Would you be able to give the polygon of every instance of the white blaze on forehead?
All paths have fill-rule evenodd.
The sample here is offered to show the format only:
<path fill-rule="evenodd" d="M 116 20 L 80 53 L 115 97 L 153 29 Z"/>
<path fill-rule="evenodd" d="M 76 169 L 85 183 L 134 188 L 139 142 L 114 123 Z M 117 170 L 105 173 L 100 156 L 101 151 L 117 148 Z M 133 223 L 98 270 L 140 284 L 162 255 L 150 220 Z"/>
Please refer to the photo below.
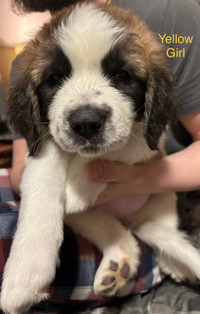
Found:
<path fill-rule="evenodd" d="M 67 20 L 63 20 L 58 29 L 58 35 L 59 43 L 63 51 L 69 59 L 74 70 L 88 67 L 90 65 L 97 65 L 102 59 L 116 43 L 122 34 L 123 30 L 110 15 L 104 12 L 99 8 L 93 4 L 83 4 L 81 5 L 77 5 Z"/>

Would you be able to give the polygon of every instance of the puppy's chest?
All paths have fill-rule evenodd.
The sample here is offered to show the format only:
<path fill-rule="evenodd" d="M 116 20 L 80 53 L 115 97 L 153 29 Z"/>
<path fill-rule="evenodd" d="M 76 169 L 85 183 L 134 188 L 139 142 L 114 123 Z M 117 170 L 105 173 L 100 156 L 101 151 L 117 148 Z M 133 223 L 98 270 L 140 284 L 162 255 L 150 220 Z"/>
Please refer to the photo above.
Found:
<path fill-rule="evenodd" d="M 106 188 L 107 184 L 93 181 L 86 176 L 85 170 L 86 164 L 96 158 L 90 158 L 82 157 L 79 155 L 73 155 L 70 161 L 67 173 L 66 190 L 66 204 L 65 209 L 67 214 L 81 212 L 86 210 L 93 206 L 99 194 Z M 101 158 L 112 161 L 118 161 L 123 162 L 127 164 L 131 164 L 144 161 L 144 156 L 147 156 L 147 153 L 144 154 L 144 150 L 141 152 L 134 150 L 126 148 L 121 152 L 116 151 L 97 158 Z M 139 209 L 140 205 L 144 203 L 147 196 L 140 198 L 136 199 L 124 197 L 116 202 L 107 204 L 107 209 L 111 210 L 111 207 L 117 214 L 117 216 L 127 215 L 128 213 Z M 125 214 L 124 209 L 127 209 Z"/>

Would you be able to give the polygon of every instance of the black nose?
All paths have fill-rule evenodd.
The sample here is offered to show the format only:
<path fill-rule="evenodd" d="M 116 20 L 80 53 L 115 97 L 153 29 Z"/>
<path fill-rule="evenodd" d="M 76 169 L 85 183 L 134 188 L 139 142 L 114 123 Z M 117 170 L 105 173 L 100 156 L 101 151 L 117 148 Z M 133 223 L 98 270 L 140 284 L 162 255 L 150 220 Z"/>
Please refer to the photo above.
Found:
<path fill-rule="evenodd" d="M 103 111 L 98 109 L 84 108 L 84 107 L 78 109 L 71 114 L 69 118 L 69 123 L 71 127 L 75 132 L 75 133 L 84 138 L 89 139 L 93 137 L 98 134 L 99 131 L 102 130 L 107 114 Z"/>

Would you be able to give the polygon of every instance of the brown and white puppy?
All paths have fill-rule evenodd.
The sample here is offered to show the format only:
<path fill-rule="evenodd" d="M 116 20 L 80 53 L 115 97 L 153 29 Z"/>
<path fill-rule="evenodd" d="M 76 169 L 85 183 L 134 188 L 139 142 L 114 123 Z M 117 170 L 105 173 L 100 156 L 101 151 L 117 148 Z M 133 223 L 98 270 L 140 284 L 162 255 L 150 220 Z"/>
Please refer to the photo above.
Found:
<path fill-rule="evenodd" d="M 200 278 L 200 256 L 177 228 L 176 202 L 175 193 L 165 193 L 148 197 L 140 210 L 129 216 L 129 229 L 124 227 L 120 220 L 110 213 L 99 210 L 88 210 L 95 201 L 100 192 L 105 189 L 106 184 L 91 182 L 84 174 L 84 166 L 90 159 L 101 158 L 120 161 L 130 164 L 149 161 L 162 156 L 160 138 L 169 120 L 173 118 L 177 105 L 173 83 L 167 68 L 162 50 L 152 34 L 141 20 L 130 12 L 112 6 L 89 4 L 85 4 L 65 9 L 40 31 L 34 40 L 29 43 L 16 61 L 8 102 L 9 123 L 26 138 L 30 153 L 21 186 L 22 196 L 18 227 L 5 269 L 1 297 L 1 307 L 5 313 L 19 313 L 34 304 L 48 297 L 48 287 L 54 278 L 61 244 L 63 240 L 63 219 L 77 232 L 89 239 L 103 252 L 103 258 L 94 280 L 94 289 L 96 293 L 108 296 L 114 295 L 136 271 L 139 261 L 139 249 L 131 231 L 155 249 L 159 263 L 163 270 L 177 280 Z"/>

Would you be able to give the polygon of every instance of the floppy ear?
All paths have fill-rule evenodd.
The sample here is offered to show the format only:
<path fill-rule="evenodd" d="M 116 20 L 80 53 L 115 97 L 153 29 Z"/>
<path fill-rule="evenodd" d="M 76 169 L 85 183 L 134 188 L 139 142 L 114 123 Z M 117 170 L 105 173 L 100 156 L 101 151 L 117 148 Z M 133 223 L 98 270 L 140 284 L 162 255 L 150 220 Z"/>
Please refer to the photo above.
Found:
<path fill-rule="evenodd" d="M 45 127 L 42 123 L 40 115 L 40 111 L 38 99 L 36 92 L 36 86 L 31 78 L 31 74 L 25 52 L 23 52 L 14 60 L 11 75 L 11 80 L 7 100 L 7 108 L 8 122 L 11 127 L 14 131 L 19 133 L 26 139 L 29 150 L 29 154 L 32 156 L 36 155 L 42 143 L 42 139 L 46 131 Z"/>
<path fill-rule="evenodd" d="M 177 114 L 178 110 L 178 103 L 175 86 L 172 78 L 167 68 L 158 66 L 156 66 L 153 70 L 148 82 L 146 95 L 145 102 L 145 116 L 144 135 L 147 142 L 150 148 L 154 150 L 158 149 L 158 145 L 159 139 L 162 133 L 165 129 L 167 124 L 175 118 Z"/>

